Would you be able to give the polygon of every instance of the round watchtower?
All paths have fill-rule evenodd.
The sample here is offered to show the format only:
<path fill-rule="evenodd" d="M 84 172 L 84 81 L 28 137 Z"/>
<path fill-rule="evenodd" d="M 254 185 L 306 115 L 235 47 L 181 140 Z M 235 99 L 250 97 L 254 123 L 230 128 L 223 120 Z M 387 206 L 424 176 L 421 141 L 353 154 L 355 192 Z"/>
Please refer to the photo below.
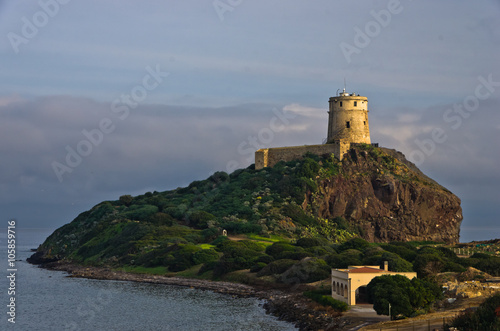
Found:
<path fill-rule="evenodd" d="M 351 143 L 371 143 L 369 130 L 368 115 L 368 101 L 366 97 L 358 95 L 354 93 L 349 94 L 344 91 L 334 97 L 330 97 L 329 102 L 329 117 L 327 143 L 331 143 L 338 140 Z"/>

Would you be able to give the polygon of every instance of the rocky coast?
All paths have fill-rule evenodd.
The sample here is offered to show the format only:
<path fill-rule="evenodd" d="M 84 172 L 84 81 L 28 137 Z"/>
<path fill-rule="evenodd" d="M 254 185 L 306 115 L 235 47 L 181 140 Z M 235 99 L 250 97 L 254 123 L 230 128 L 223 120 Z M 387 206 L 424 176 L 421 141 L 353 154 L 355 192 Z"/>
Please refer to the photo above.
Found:
<path fill-rule="evenodd" d="M 244 284 L 224 281 L 213 281 L 209 280 L 134 273 L 103 267 L 84 266 L 60 261 L 39 264 L 43 268 L 67 272 L 69 277 L 73 277 L 104 280 L 130 281 L 188 287 L 203 290 L 207 290 L 237 297 L 254 297 L 264 301 L 263 306 L 266 312 L 282 320 L 292 323 L 300 330 L 337 330 L 351 323 L 348 319 L 341 317 L 341 313 L 319 305 L 306 298 L 302 294 L 303 288 L 294 287 L 277 289 L 269 286 L 252 286 Z M 32 260 L 28 259 L 30 263 L 37 264 Z"/>

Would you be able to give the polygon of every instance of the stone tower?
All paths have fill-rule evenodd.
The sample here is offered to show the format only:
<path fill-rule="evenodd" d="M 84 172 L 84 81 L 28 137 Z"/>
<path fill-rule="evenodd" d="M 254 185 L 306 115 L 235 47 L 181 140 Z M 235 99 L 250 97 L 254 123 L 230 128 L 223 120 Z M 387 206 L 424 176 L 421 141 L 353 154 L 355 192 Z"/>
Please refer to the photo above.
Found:
<path fill-rule="evenodd" d="M 342 93 L 334 97 L 330 97 L 329 102 L 329 117 L 327 143 L 332 143 L 336 141 L 342 141 L 346 143 L 364 143 L 371 144 L 369 129 L 368 116 L 368 102 L 367 98 L 359 95 L 346 93 L 344 88 Z"/>

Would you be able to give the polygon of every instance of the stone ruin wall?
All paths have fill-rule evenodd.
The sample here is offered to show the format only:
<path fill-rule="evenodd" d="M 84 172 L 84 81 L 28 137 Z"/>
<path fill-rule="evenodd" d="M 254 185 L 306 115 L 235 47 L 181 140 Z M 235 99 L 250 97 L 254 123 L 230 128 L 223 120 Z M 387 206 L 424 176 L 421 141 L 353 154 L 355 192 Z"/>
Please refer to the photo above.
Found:
<path fill-rule="evenodd" d="M 259 170 L 265 167 L 271 167 L 280 161 L 284 161 L 286 162 L 294 160 L 301 159 L 306 153 L 310 153 L 318 155 L 333 154 L 339 159 L 341 160 L 343 156 L 350 148 L 350 143 L 341 140 L 339 141 L 335 141 L 331 143 L 320 145 L 309 145 L 273 148 L 261 149 L 255 152 L 255 169 Z"/>

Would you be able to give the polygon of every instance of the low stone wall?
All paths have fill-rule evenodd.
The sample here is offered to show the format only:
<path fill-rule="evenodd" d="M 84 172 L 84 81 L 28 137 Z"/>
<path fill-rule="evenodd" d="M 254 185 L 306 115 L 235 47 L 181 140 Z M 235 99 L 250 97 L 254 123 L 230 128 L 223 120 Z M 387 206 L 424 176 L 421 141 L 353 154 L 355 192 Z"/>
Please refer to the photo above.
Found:
<path fill-rule="evenodd" d="M 302 158 L 306 153 L 310 153 L 318 155 L 333 154 L 341 160 L 343 155 L 350 149 L 350 143 L 346 143 L 341 141 L 335 141 L 331 143 L 320 145 L 309 145 L 285 147 L 261 149 L 255 152 L 255 169 L 261 169 L 265 167 L 271 167 L 280 161 L 284 161 L 286 162 Z"/>

